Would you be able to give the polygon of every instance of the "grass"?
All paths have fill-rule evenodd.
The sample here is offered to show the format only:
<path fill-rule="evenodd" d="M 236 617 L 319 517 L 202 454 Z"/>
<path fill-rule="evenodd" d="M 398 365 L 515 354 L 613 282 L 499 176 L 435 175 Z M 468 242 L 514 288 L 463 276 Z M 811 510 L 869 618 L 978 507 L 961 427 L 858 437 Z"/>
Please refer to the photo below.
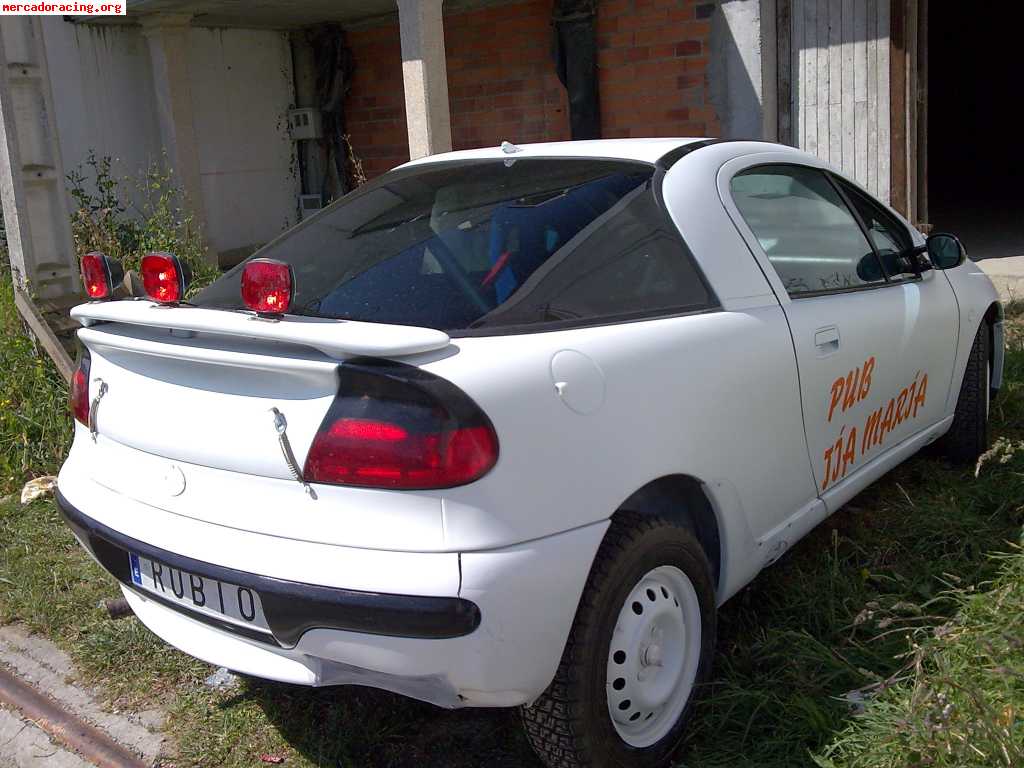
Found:
<path fill-rule="evenodd" d="M 982 467 L 979 476 L 924 454 L 903 465 L 855 498 L 722 609 L 714 681 L 698 711 L 680 759 L 687 766 L 817 766 L 821 768 L 884 768 L 900 766 L 1024 766 L 1024 553 L 1018 547 L 1024 516 L 1024 323 L 1019 318 L 1011 331 L 1006 388 L 993 409 L 994 430 L 1005 448 Z M 289 766 L 335 765 L 516 766 L 537 764 L 519 731 L 515 712 L 480 710 L 448 712 L 383 692 L 353 687 L 317 691 L 245 679 L 230 691 L 212 692 L 201 684 L 211 668 L 163 645 L 134 618 L 111 622 L 96 604 L 116 594 L 115 584 L 80 551 L 48 500 L 24 507 L 0 501 L 0 623 L 19 621 L 68 649 L 85 678 L 100 685 L 114 707 L 164 706 L 170 710 L 171 760 L 175 765 L 253 766 L 265 755 L 284 756 Z M 0 292 L 0 361 L 5 367 L 2 398 L 18 404 L 15 417 L 1 408 L 3 493 L 11 493 L 28 476 L 54 471 L 65 448 L 68 427 L 62 382 L 18 332 L 6 286 Z"/>
<path fill-rule="evenodd" d="M 9 273 L 0 268 L 0 369 L 3 373 L 0 379 L 0 497 L 19 491 L 25 481 L 35 476 L 55 473 L 63 459 L 71 434 L 70 420 L 67 414 L 67 391 L 64 381 L 46 357 L 23 332 L 20 317 L 14 304 L 13 289 Z M 6 253 L 0 253 L 1 260 L 6 260 Z"/>
<path fill-rule="evenodd" d="M 958 609 L 954 618 L 933 628 L 917 628 L 898 684 L 886 687 L 863 715 L 848 725 L 818 757 L 817 764 L 823 768 L 849 767 L 946 766 L 1004 766 L 1008 768 L 1024 765 L 1024 552 L 1020 549 L 996 559 L 1001 565 L 1000 575 L 981 593 L 959 590 L 943 596 Z"/>

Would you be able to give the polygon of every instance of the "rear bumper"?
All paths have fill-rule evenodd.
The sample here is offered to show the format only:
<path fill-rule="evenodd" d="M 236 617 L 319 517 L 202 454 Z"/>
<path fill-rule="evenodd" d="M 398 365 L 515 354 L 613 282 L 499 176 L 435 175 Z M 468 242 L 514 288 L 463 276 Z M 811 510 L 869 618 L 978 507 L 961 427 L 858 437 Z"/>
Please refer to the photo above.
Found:
<path fill-rule="evenodd" d="M 308 686 L 355 684 L 380 688 L 450 708 L 469 706 L 513 706 L 532 701 L 549 685 L 560 659 L 592 561 L 609 522 L 604 521 L 551 536 L 493 549 L 458 552 L 420 552 L 381 550 L 322 543 L 210 523 L 148 503 L 101 484 L 87 450 L 93 445 L 86 434 L 60 471 L 58 500 L 72 530 L 99 562 L 121 582 L 123 593 L 140 620 L 163 640 L 198 659 L 255 677 Z M 222 624 L 132 586 L 128 551 L 198 574 L 252 589 L 259 594 L 275 639 L 254 630 L 255 637 L 240 632 L 236 624 Z M 231 498 L 237 479 L 224 473 L 219 496 L 186 492 L 194 508 Z M 277 504 L 248 506 L 252 517 L 277 513 Z M 335 508 L 324 506 L 325 518 Z"/>
<path fill-rule="evenodd" d="M 259 594 L 273 637 L 269 638 L 261 632 L 246 632 L 242 628 L 200 613 L 190 612 L 147 592 L 144 597 L 185 613 L 200 622 L 262 642 L 272 642 L 282 648 L 293 648 L 307 631 L 318 628 L 411 638 L 430 639 L 454 638 L 472 633 L 481 624 L 480 610 L 475 604 L 462 598 L 387 594 L 320 586 L 258 575 L 193 559 L 151 545 L 117 532 L 82 513 L 57 490 L 57 505 L 69 526 L 101 565 L 128 589 L 136 590 L 131 579 L 128 552 L 143 555 L 187 572 L 250 588 Z"/>

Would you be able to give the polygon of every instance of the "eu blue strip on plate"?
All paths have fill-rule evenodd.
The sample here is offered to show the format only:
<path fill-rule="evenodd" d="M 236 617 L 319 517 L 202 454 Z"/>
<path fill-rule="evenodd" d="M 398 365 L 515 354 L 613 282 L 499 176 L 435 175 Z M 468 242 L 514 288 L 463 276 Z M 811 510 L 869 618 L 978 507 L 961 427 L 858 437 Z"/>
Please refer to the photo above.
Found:
<path fill-rule="evenodd" d="M 131 577 L 133 582 L 138 585 L 142 585 L 141 571 L 139 557 L 133 553 L 129 553 L 131 568 Z"/>

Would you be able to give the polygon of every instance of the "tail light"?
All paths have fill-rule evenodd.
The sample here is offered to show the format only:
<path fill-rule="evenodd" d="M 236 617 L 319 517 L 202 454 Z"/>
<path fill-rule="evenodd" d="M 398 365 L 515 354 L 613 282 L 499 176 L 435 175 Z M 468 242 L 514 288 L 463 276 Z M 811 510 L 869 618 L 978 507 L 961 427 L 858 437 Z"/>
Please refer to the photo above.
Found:
<path fill-rule="evenodd" d="M 88 350 L 83 348 L 80 357 L 79 364 L 72 376 L 70 394 L 70 406 L 75 420 L 88 427 L 90 406 L 89 393 L 89 383 L 91 360 Z"/>
<path fill-rule="evenodd" d="M 452 383 L 414 367 L 375 359 L 350 360 L 341 366 L 339 392 L 310 447 L 302 474 L 307 482 L 405 490 L 446 488 L 467 484 L 485 475 L 498 461 L 498 440 L 491 422 L 475 402 Z"/>
<path fill-rule="evenodd" d="M 241 293 L 243 302 L 247 308 L 262 316 L 280 316 L 289 311 L 294 294 L 294 280 L 291 266 L 283 262 L 269 259 L 253 259 L 246 263 L 241 276 Z"/>
<path fill-rule="evenodd" d="M 145 292 L 152 300 L 162 304 L 176 304 L 183 300 L 188 282 L 191 277 L 187 265 L 183 264 L 178 257 L 169 253 L 155 252 L 143 256 L 140 266 L 140 271 Z"/>
<path fill-rule="evenodd" d="M 81 273 L 84 286 L 88 298 L 92 300 L 104 300 L 112 298 L 115 287 L 124 279 L 123 267 L 118 261 L 111 259 L 101 252 L 90 252 L 81 258 Z"/>

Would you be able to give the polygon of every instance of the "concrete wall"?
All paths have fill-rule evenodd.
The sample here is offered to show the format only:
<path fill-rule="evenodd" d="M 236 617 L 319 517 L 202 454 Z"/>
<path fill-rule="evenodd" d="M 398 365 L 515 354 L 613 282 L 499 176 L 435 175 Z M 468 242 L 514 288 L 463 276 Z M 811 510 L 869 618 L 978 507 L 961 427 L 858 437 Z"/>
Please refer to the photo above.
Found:
<path fill-rule="evenodd" d="M 266 242 L 297 221 L 296 198 L 301 189 L 293 145 L 287 133 L 287 110 L 295 101 L 290 48 L 286 34 L 271 31 L 195 28 L 190 35 L 190 76 L 196 139 L 200 155 L 200 170 L 210 246 L 231 260 L 231 251 L 249 252 L 255 246 Z"/>
<path fill-rule="evenodd" d="M 148 47 L 139 27 L 127 26 L 92 27 L 67 23 L 59 17 L 49 16 L 41 20 L 51 80 L 56 120 L 64 168 L 69 173 L 84 162 L 90 149 L 95 150 L 97 157 L 108 156 L 116 159 L 114 171 L 117 176 L 134 175 L 137 169 L 144 168 L 161 156 L 160 130 L 157 120 Z"/>
<path fill-rule="evenodd" d="M 189 82 L 195 118 L 194 131 L 200 154 L 200 172 L 210 247 L 221 253 L 247 253 L 295 222 L 299 179 L 291 142 L 287 133 L 287 111 L 294 101 L 290 46 L 285 34 L 270 31 L 192 29 L 189 38 Z M 58 17 L 47 17 L 43 23 L 62 157 L 68 172 L 84 161 L 90 149 L 115 159 L 114 171 L 117 176 L 133 176 L 162 156 L 148 45 L 139 26 L 94 27 L 67 23 Z"/>

